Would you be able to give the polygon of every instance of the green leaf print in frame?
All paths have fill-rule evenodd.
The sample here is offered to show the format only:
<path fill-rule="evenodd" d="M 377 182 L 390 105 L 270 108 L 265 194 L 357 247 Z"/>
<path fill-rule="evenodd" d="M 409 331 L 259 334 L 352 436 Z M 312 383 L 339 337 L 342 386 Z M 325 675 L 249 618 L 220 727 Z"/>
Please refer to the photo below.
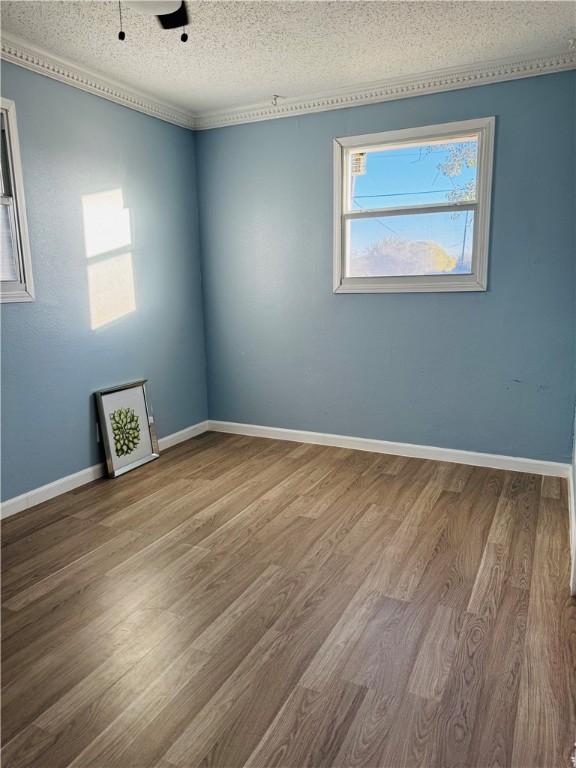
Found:
<path fill-rule="evenodd" d="M 133 452 L 140 442 L 140 428 L 139 419 L 133 408 L 120 408 L 110 413 L 110 419 L 112 427 L 116 454 L 119 457 L 128 455 Z"/>

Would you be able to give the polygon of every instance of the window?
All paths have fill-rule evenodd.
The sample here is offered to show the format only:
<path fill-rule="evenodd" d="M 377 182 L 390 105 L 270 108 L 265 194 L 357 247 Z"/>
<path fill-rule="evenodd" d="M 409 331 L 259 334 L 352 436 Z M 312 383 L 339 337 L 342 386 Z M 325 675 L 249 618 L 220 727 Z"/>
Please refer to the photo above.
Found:
<path fill-rule="evenodd" d="M 486 291 L 493 145 L 494 117 L 475 120 L 336 139 L 334 145 L 335 210 L 334 215 L 334 293 L 404 292 L 409 291 Z"/>
<path fill-rule="evenodd" d="M 0 251 L 0 301 L 5 302 L 15 302 L 32 301 L 34 296 L 22 176 L 16 118 L 15 103 L 2 97 L 0 110 L 1 130 L 0 158 L 1 162 Z"/>

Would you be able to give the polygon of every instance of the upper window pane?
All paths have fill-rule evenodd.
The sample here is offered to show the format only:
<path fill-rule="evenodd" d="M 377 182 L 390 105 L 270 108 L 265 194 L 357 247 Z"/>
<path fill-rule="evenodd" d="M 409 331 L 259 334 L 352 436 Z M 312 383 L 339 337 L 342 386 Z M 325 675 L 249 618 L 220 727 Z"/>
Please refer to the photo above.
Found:
<path fill-rule="evenodd" d="M 347 154 L 347 210 L 356 211 L 463 202 L 475 202 L 477 194 L 478 134 L 472 134 L 455 138 L 396 144 L 375 148 L 350 149 Z"/>
<path fill-rule="evenodd" d="M 10 180 L 10 175 L 8 153 L 7 133 L 4 115 L 1 111 L 0 114 L 0 174 L 1 192 L 2 196 L 12 196 L 12 186 Z"/>

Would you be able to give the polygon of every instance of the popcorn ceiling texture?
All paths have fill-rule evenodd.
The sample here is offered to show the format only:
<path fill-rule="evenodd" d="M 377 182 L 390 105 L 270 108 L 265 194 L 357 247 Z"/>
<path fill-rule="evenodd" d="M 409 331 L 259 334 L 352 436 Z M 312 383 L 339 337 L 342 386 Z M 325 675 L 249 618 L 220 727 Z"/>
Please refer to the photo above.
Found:
<path fill-rule="evenodd" d="M 118 41 L 118 7 L 116 2 L 2 2 L 2 31 L 33 45 L 189 113 L 202 113 L 265 102 L 275 93 L 290 98 L 381 80 L 516 56 L 536 56 L 543 51 L 568 49 L 568 39 L 576 33 L 576 2 L 205 2 L 201 0 L 189 3 L 189 41 L 183 45 L 179 40 L 180 30 L 162 31 L 155 19 L 123 7 L 125 42 Z"/>

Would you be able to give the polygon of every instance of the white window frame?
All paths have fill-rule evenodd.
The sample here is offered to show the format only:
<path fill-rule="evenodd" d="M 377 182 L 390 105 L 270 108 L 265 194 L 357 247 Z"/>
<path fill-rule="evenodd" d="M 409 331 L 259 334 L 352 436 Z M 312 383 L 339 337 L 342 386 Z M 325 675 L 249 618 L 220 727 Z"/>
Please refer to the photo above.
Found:
<path fill-rule="evenodd" d="M 33 301 L 35 296 L 32 272 L 32 266 L 28 232 L 22 168 L 16 116 L 16 107 L 14 102 L 2 97 L 0 106 L 5 122 L 9 173 L 11 185 L 10 195 L 2 198 L 2 203 L 11 206 L 11 218 L 14 229 L 14 241 L 16 248 L 19 279 L 12 281 L 0 281 L 0 302 L 26 302 Z"/>
<path fill-rule="evenodd" d="M 334 179 L 334 212 L 333 293 L 437 292 L 452 291 L 485 291 L 487 287 L 488 257 L 495 121 L 494 116 L 484 118 L 378 133 L 336 138 L 333 143 Z M 361 211 L 347 211 L 348 192 L 347 187 L 348 179 L 346 171 L 349 155 L 354 152 L 377 149 L 392 144 L 433 141 L 453 138 L 466 133 L 478 134 L 477 193 L 476 202 L 427 204 Z M 369 277 L 347 277 L 345 271 L 346 247 L 346 222 L 351 219 L 449 211 L 474 210 L 474 222 L 471 275 L 449 275 Z"/>

